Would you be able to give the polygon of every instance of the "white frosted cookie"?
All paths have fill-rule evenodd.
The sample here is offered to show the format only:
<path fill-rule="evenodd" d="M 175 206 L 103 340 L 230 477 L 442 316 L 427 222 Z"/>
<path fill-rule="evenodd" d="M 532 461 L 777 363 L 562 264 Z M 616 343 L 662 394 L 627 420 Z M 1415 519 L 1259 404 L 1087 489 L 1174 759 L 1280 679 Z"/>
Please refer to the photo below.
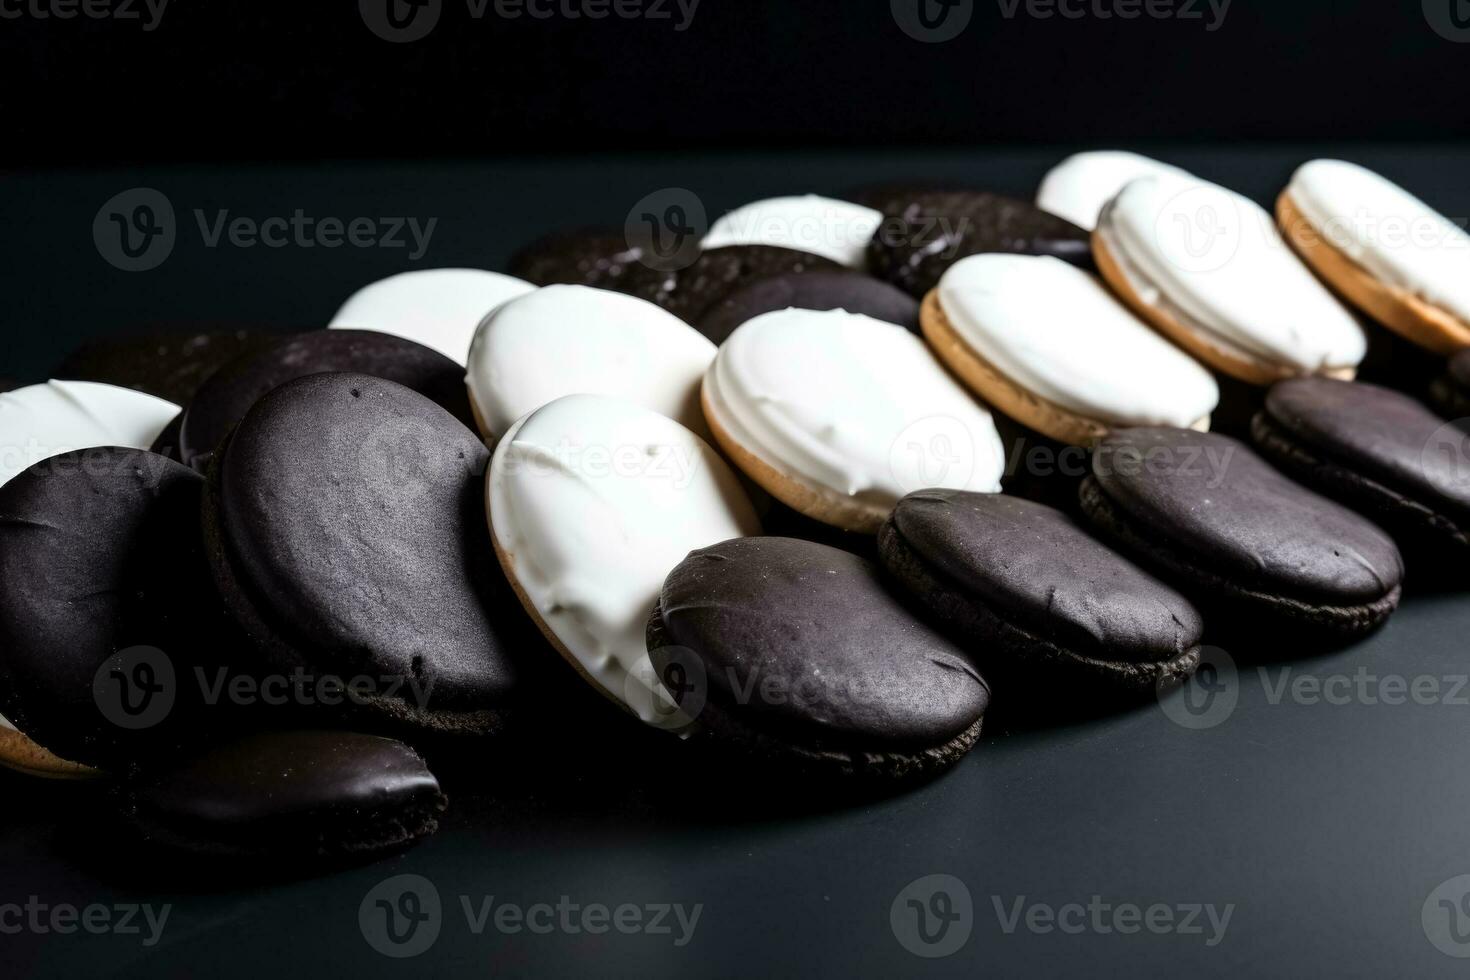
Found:
<path fill-rule="evenodd" d="M 865 268 L 867 247 L 883 221 L 881 212 L 858 204 L 814 195 L 767 199 L 749 204 L 730 212 L 715 222 L 702 242 L 704 250 L 735 245 L 769 245 L 794 249 L 821 256 L 855 269 Z"/>
<path fill-rule="evenodd" d="M 179 406 L 148 394 L 101 383 L 56 380 L 0 394 L 0 486 L 35 463 L 67 452 L 107 446 L 148 449 L 168 424 L 179 414 Z"/>
<path fill-rule="evenodd" d="M 328 325 L 333 329 L 361 329 L 393 334 L 433 348 L 463 365 L 476 329 L 487 314 L 506 301 L 532 291 L 536 287 L 514 277 L 484 270 L 448 268 L 406 272 L 375 282 L 358 291 L 346 301 Z"/>
<path fill-rule="evenodd" d="M 646 629 L 665 577 L 692 551 L 734 538 L 760 534 L 759 522 L 736 475 L 709 445 L 673 420 L 621 399 L 572 394 L 537 409 L 512 425 L 494 453 L 487 485 L 488 509 L 498 557 L 524 605 L 562 655 L 600 690 L 650 724 L 677 729 L 687 724 L 653 673 L 647 657 Z"/>
<path fill-rule="evenodd" d="M 470 351 L 467 382 L 484 437 L 493 441 L 523 415 L 565 395 L 582 393 L 621 397 L 669 417 L 702 435 L 707 432 L 699 405 L 699 382 L 716 352 L 713 344 L 686 323 L 651 303 L 621 293 L 575 285 L 551 285 L 504 304 L 480 324 Z"/>
<path fill-rule="evenodd" d="M 1337 301 L 1283 241 L 1268 213 L 1247 198 L 1203 180 L 1189 184 L 1146 178 L 1128 184 L 1104 210 L 1093 238 L 1094 257 L 1107 282 L 1142 316 L 1182 348 L 1216 370 L 1249 383 L 1264 385 L 1289 377 L 1315 374 L 1352 379 L 1366 352 L 1366 336 L 1353 315 Z"/>
<path fill-rule="evenodd" d="M 930 486 L 996 493 L 1004 467 L 1004 451 L 991 416 L 947 372 L 922 341 L 901 327 L 841 311 L 819 312 L 793 309 L 761 315 L 738 328 L 722 347 L 704 382 L 704 405 L 711 428 L 722 447 L 751 478 L 783 502 L 810 517 L 849 530 L 875 534 L 901 496 Z"/>
<path fill-rule="evenodd" d="M 1276 207 L 1285 236 L 1322 278 L 1347 299 L 1411 341 L 1443 354 L 1470 346 L 1470 237 L 1462 228 L 1402 188 L 1359 165 L 1337 160 L 1316 160 L 1299 167 Z"/>
<path fill-rule="evenodd" d="M 1018 421 L 1061 441 L 1085 445 L 1121 426 L 1164 426 L 1206 428 L 1219 399 L 1218 386 L 1209 372 L 1130 313 L 1094 276 L 1056 258 L 985 253 L 967 258 L 949 268 L 924 310 L 924 333 L 941 359 L 980 396 Z"/>
<path fill-rule="evenodd" d="M 1094 229 L 1102 209 L 1127 183 L 1146 177 L 1186 180 L 1194 179 L 1189 173 L 1175 166 L 1127 151 L 1089 151 L 1070 156 L 1054 167 L 1042 180 L 1035 203 L 1040 209 L 1064 218 L 1089 231 Z"/>

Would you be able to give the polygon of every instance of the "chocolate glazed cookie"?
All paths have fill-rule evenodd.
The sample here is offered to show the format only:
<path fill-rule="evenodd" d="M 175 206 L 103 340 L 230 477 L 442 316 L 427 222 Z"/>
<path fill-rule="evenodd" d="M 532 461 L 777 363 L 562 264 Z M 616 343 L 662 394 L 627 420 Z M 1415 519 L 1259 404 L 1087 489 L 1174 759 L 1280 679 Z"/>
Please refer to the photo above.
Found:
<path fill-rule="evenodd" d="M 1089 535 L 1066 515 L 1046 506 L 1006 496 L 937 489 L 921 491 L 902 499 L 878 537 L 879 553 L 888 575 L 962 642 L 998 687 L 1038 680 L 1060 688 L 1093 691 L 1099 683 L 1120 691 L 1150 691 L 1162 683 L 1182 683 L 1199 665 L 1204 621 L 1187 599 Z"/>
<path fill-rule="evenodd" d="M 1358 510 L 1400 536 L 1406 547 L 1462 555 L 1470 545 L 1470 479 L 1465 470 L 1470 461 L 1470 434 L 1444 420 L 1416 400 L 1387 388 L 1320 378 L 1304 378 L 1280 383 L 1271 389 L 1253 425 L 1253 436 L 1262 453 L 1291 475 L 1319 491 Z"/>
<path fill-rule="evenodd" d="M 352 372 L 384 378 L 410 388 L 440 405 L 468 427 L 475 427 L 464 382 L 464 368 L 453 360 L 421 344 L 384 333 L 343 329 L 315 331 L 284 339 L 265 350 L 232 361 L 209 378 L 183 412 L 176 438 L 182 461 L 202 471 L 228 432 L 260 398 L 275 388 L 293 379 L 324 372 Z"/>
<path fill-rule="evenodd" d="M 755 282 L 779 276 L 796 275 L 812 272 L 841 272 L 845 268 L 830 259 L 789 248 L 765 245 L 734 245 L 706 250 L 688 267 L 671 271 L 662 271 L 639 264 L 616 288 L 654 303 L 693 325 L 697 325 L 711 308 L 736 290 Z"/>
<path fill-rule="evenodd" d="M 641 247 L 631 244 L 623 229 L 583 229 L 550 234 L 521 248 L 510 259 L 509 270 L 512 275 L 539 286 L 562 284 L 617 289 L 628 275 L 639 268 L 644 253 Z"/>
<path fill-rule="evenodd" d="M 887 283 L 858 272 L 810 271 L 758 280 L 735 290 L 707 310 L 696 325 L 699 331 L 718 346 L 738 327 L 760 315 L 792 308 L 819 311 L 842 310 L 901 326 L 915 333 L 919 332 L 919 304 L 911 297 Z"/>
<path fill-rule="evenodd" d="M 1364 634 L 1380 626 L 1399 605 L 1404 564 L 1392 539 L 1378 527 L 1348 509 L 1287 479 L 1243 444 L 1218 434 L 1163 428 L 1138 428 L 1118 431 L 1102 441 L 1094 455 L 1093 474 L 1080 488 L 1083 512 L 1104 537 L 1186 590 L 1199 602 L 1222 613 L 1222 622 L 1236 620 L 1260 631 L 1262 619 L 1304 634 L 1338 638 Z"/>
<path fill-rule="evenodd" d="M 283 340 L 279 333 L 238 330 L 191 333 L 155 333 L 90 341 L 70 353 L 51 376 L 57 379 L 101 382 L 134 389 L 186 406 L 199 388 L 214 372 L 235 359 L 261 351 Z"/>
<path fill-rule="evenodd" d="M 961 259 L 974 254 L 996 252 L 1056 257 L 1089 270 L 1093 269 L 1089 233 L 1074 224 L 1021 201 L 989 193 L 956 191 L 920 193 L 908 199 L 893 197 L 883 207 L 885 218 L 869 247 L 869 266 L 872 273 L 920 300 L 935 288 L 948 268 Z"/>
<path fill-rule="evenodd" d="M 227 606 L 270 670 L 290 674 L 299 668 L 312 678 L 362 679 L 368 690 L 339 705 L 355 727 L 424 732 L 487 734 L 501 730 L 517 699 L 520 672 L 513 658 L 530 645 L 525 618 L 496 566 L 481 503 L 488 452 L 477 437 L 443 409 L 402 385 L 366 375 L 318 374 L 282 385 L 255 405 L 225 442 L 210 469 L 204 516 L 212 573 Z M 322 704 L 326 717 L 337 718 L 332 705 Z"/>
<path fill-rule="evenodd" d="M 656 671 L 687 713 L 696 718 L 707 737 L 749 753 L 817 772 L 896 777 L 929 773 L 953 765 L 977 742 L 991 690 L 960 650 L 949 640 L 917 619 L 883 586 L 878 568 L 851 554 L 814 543 L 783 538 L 745 538 L 694 552 L 668 576 L 649 624 L 648 647 Z"/>

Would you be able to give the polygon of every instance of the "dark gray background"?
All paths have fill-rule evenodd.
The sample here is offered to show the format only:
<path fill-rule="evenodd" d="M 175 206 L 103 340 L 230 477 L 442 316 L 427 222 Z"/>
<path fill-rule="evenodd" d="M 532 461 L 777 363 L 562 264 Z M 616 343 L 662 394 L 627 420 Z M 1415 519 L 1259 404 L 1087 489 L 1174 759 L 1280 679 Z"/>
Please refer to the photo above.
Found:
<path fill-rule="evenodd" d="M 1357 671 L 1443 679 L 1469 672 L 1470 600 L 1453 594 L 1414 594 L 1383 632 L 1347 651 L 1296 661 L 1269 638 L 1229 650 L 1241 666 L 1238 709 L 1219 726 L 1198 732 L 1178 726 L 1158 707 L 1050 727 L 998 726 L 952 774 L 893 797 L 855 800 L 796 788 L 736 769 L 627 722 L 595 699 L 573 692 L 537 733 L 445 760 L 443 774 L 454 802 L 442 834 L 403 856 L 311 880 L 253 881 L 137 854 L 108 816 L 102 791 L 1 776 L 0 901 L 174 903 L 162 943 L 150 950 L 129 936 L 0 935 L 0 967 L 10 977 L 669 976 L 1464 976 L 1465 964 L 1437 952 L 1421 929 L 1421 907 L 1439 883 L 1470 871 L 1470 705 L 1271 704 L 1253 661 L 1286 657 L 1291 672 L 1323 678 Z M 262 218 L 302 208 L 314 216 L 441 218 L 425 264 L 500 267 L 514 246 L 550 228 L 594 222 L 620 224 L 634 201 L 666 185 L 693 188 L 714 214 L 755 197 L 910 177 L 955 180 L 1027 195 L 1060 150 L 987 153 L 625 158 L 482 164 L 101 172 L 12 178 L 3 184 L 0 291 L 6 300 L 0 365 L 26 379 L 40 378 L 73 342 L 147 321 L 225 320 L 287 327 L 321 325 L 353 288 L 408 266 L 402 251 L 203 248 L 186 212 L 197 207 Z M 471 935 L 458 904 L 461 894 L 507 902 L 704 903 L 694 941 L 676 949 L 668 936 Z M 1224 943 L 1210 949 L 1202 936 L 1004 934 L 992 902 L 1087 903 L 1095 894 L 1112 903 L 1236 905 Z M 177 251 L 156 271 L 127 275 L 104 263 L 92 241 L 92 217 L 107 198 L 136 185 L 163 190 L 182 216 Z M 374 953 L 358 928 L 358 904 L 379 881 L 404 872 L 428 877 L 446 902 L 441 938 L 423 957 L 399 962 Z M 975 902 L 970 942 L 953 957 L 929 962 L 904 951 L 889 925 L 890 904 L 910 881 L 939 872 L 963 879 Z M 1351 156 L 1400 180 L 1451 215 L 1470 215 L 1470 152 L 1458 148 L 1351 148 Z M 1340 146 L 1269 149 L 1159 148 L 1166 158 L 1269 202 L 1297 162 Z"/>

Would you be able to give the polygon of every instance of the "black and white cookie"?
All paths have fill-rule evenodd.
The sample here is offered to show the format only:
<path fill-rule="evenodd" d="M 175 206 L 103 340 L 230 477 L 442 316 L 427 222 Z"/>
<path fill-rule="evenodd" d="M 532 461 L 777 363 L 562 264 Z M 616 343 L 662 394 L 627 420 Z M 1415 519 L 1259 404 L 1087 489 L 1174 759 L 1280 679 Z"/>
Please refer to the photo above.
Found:
<path fill-rule="evenodd" d="M 1254 418 L 1253 437 L 1261 452 L 1293 477 L 1361 512 L 1399 536 L 1406 546 L 1463 549 L 1470 546 L 1470 481 L 1465 468 L 1470 459 L 1470 434 L 1446 421 L 1409 396 L 1378 386 L 1308 377 L 1281 383 L 1269 390 L 1264 410 Z"/>
<path fill-rule="evenodd" d="M 1089 535 L 1068 516 L 1047 506 L 1007 496 L 927 489 L 903 498 L 878 536 L 878 548 L 885 571 L 973 654 L 988 677 L 1003 687 L 1008 680 L 1037 680 L 1074 688 L 1098 682 L 1122 690 L 1145 690 L 1186 679 L 1198 667 L 1204 620 L 1188 599 Z"/>
<path fill-rule="evenodd" d="M 884 217 L 879 210 L 860 204 L 811 194 L 767 199 L 747 204 L 724 215 L 713 224 L 701 244 L 705 250 L 747 245 L 775 246 L 817 255 L 852 269 L 865 269 L 867 248 Z"/>
<path fill-rule="evenodd" d="M 782 275 L 756 281 L 738 289 L 711 307 L 696 324 L 698 330 L 717 345 L 723 343 L 739 326 L 763 314 L 790 309 L 821 311 L 841 310 L 901 326 L 915 333 L 919 332 L 919 304 L 910 296 L 885 282 L 857 272 L 843 271 L 815 271 L 802 274 Z"/>
<path fill-rule="evenodd" d="M 1093 474 L 1081 487 L 1081 506 L 1093 525 L 1106 537 L 1208 606 L 1217 606 L 1252 624 L 1264 619 L 1323 634 L 1357 635 L 1380 626 L 1398 606 L 1404 567 L 1398 548 L 1385 532 L 1356 513 L 1289 480 L 1243 444 L 1222 435 L 1180 429 L 1138 428 L 1118 431 L 1101 442 L 1093 459 Z"/>
<path fill-rule="evenodd" d="M 462 365 L 421 344 L 385 333 L 361 330 L 335 329 L 305 333 L 281 341 L 263 351 L 234 360 L 209 378 L 185 409 L 178 435 L 178 447 L 184 462 L 201 470 L 230 430 L 262 396 L 292 379 L 325 372 L 350 372 L 376 376 L 402 384 L 433 400 L 470 428 L 474 424 L 464 383 Z"/>
<path fill-rule="evenodd" d="M 477 326 L 482 319 L 502 304 L 535 289 L 532 284 L 504 274 L 478 269 L 438 268 L 401 273 L 367 285 L 348 298 L 329 323 L 329 329 L 350 329 L 378 331 L 407 339 L 433 349 L 459 363 L 464 363 Z"/>
<path fill-rule="evenodd" d="M 448 802 L 435 777 L 415 750 L 397 741 L 369 735 L 331 731 L 298 731 L 256 734 L 217 746 L 139 777 L 125 788 L 126 809 L 133 823 L 149 843 L 210 857 L 271 860 L 305 860 L 357 857 L 401 848 L 434 833 Z"/>
<path fill-rule="evenodd" d="M 970 255 L 993 252 L 1049 256 L 1091 269 L 1091 251 L 1088 233 L 1067 220 L 1045 212 L 1025 202 L 989 193 L 956 191 L 919 193 L 910 199 L 893 198 L 885 208 L 884 220 L 869 246 L 869 271 L 920 300 L 933 290 L 951 265 Z"/>
<path fill-rule="evenodd" d="M 512 659 L 528 644 L 523 616 L 495 566 L 481 497 L 488 452 L 473 432 L 429 399 L 395 382 L 360 374 L 319 374 L 284 384 L 256 403 L 223 445 L 210 469 L 204 516 L 211 570 L 228 608 L 272 670 L 359 681 L 366 686 L 342 709 L 353 714 L 355 726 L 455 733 L 498 732 L 515 703 L 519 673 Z"/>
<path fill-rule="evenodd" d="M 666 579 L 648 628 L 649 655 L 665 686 L 702 727 L 706 737 L 751 753 L 819 771 L 894 777 L 928 773 L 953 765 L 976 744 L 991 691 L 959 646 L 913 616 L 885 586 L 878 567 L 846 551 L 788 538 L 748 538 L 729 541 L 691 553 Z"/>
<path fill-rule="evenodd" d="M 0 488 L 0 708 L 13 725 L 58 758 L 109 770 L 152 758 L 162 747 L 193 736 L 201 701 L 192 669 L 231 659 L 239 642 L 209 584 L 199 527 L 203 477 L 176 462 L 136 449 L 100 448 L 64 454 L 32 466 Z"/>

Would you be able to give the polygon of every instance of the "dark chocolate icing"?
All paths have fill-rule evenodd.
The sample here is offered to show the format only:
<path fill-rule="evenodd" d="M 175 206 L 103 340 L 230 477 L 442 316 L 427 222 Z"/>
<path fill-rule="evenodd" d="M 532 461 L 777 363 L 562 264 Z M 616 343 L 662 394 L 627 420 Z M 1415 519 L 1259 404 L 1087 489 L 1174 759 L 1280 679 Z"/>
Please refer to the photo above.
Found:
<path fill-rule="evenodd" d="M 689 267 L 671 271 L 661 271 L 642 265 L 622 281 L 618 288 L 656 304 L 696 326 L 708 310 L 735 291 L 751 283 L 774 277 L 818 271 L 841 272 L 845 267 L 829 259 L 797 250 L 768 245 L 734 245 L 704 251 Z"/>
<path fill-rule="evenodd" d="M 528 645 L 525 619 L 494 559 L 484 512 L 483 481 L 489 454 L 476 435 L 428 399 L 396 383 L 367 375 L 321 374 L 289 382 L 256 403 L 224 446 L 211 473 L 205 524 L 211 536 L 211 561 L 227 605 L 262 647 L 261 654 L 283 671 L 302 664 L 317 675 L 398 679 L 404 682 L 396 692 L 379 688 L 367 708 L 381 720 L 447 730 L 496 730 L 518 684 L 513 657 Z"/>
<path fill-rule="evenodd" d="M 320 330 L 282 340 L 265 350 L 234 360 L 209 378 L 186 408 L 179 432 L 179 445 L 183 461 L 201 469 L 229 431 L 263 395 L 290 380 L 321 372 L 352 372 L 380 377 L 403 384 L 436 402 L 470 428 L 474 424 L 464 383 L 464 367 L 424 345 L 384 333 L 354 330 Z"/>
<path fill-rule="evenodd" d="M 910 199 L 893 198 L 884 205 L 884 220 L 868 248 L 870 272 L 919 299 L 936 287 L 949 266 L 972 254 L 996 252 L 1052 256 L 1091 270 L 1090 236 L 1084 229 L 1022 201 L 988 193 L 956 191 L 919 193 Z"/>
<path fill-rule="evenodd" d="M 664 671 L 681 648 L 696 658 L 707 678 L 709 708 L 698 719 L 719 735 L 726 724 L 756 734 L 777 735 L 803 746 L 842 752 L 901 752 L 938 748 L 960 738 L 978 724 L 989 702 L 989 688 L 955 644 L 918 619 L 884 586 L 877 567 L 847 552 L 785 537 L 736 539 L 695 552 L 671 572 L 660 595 L 658 641 L 650 644 L 655 666 Z"/>
<path fill-rule="evenodd" d="M 742 324 L 763 314 L 792 308 L 818 311 L 841 310 L 896 324 L 917 333 L 919 329 L 919 303 L 911 297 L 883 281 L 852 271 L 814 271 L 801 274 L 789 274 L 756 281 L 738 289 L 710 308 L 700 319 L 696 328 L 714 343 L 721 344 Z"/>
<path fill-rule="evenodd" d="M 1397 589 L 1403 578 L 1403 562 L 1393 540 L 1378 527 L 1344 507 L 1289 480 L 1240 442 L 1217 434 L 1167 428 L 1140 428 L 1117 431 L 1102 441 L 1094 457 L 1093 479 L 1110 504 L 1126 515 L 1131 526 L 1211 572 L 1243 586 L 1276 595 L 1341 605 L 1375 602 Z"/>
<path fill-rule="evenodd" d="M 891 521 L 899 540 L 884 536 L 879 547 L 889 571 L 904 580 L 907 557 L 917 558 L 930 573 L 925 582 L 939 581 L 957 600 L 981 604 L 998 617 L 1034 635 L 1086 656 L 1137 663 L 1171 660 L 1200 645 L 1204 621 L 1186 598 L 1091 536 L 1066 515 L 1047 506 L 1006 496 L 937 489 L 913 493 L 899 502 Z"/>
<path fill-rule="evenodd" d="M 184 406 L 214 372 L 233 360 L 265 349 L 281 341 L 281 336 L 276 333 L 234 330 L 219 332 L 176 333 L 156 333 L 113 339 L 92 340 L 70 353 L 52 375 L 56 379 L 101 382 L 142 391 Z"/>
<path fill-rule="evenodd" d="M 554 233 L 526 245 L 512 256 L 508 267 L 511 274 L 536 285 L 569 284 L 615 289 L 629 273 L 640 266 L 643 249 L 630 243 L 622 229 L 585 229 Z"/>

